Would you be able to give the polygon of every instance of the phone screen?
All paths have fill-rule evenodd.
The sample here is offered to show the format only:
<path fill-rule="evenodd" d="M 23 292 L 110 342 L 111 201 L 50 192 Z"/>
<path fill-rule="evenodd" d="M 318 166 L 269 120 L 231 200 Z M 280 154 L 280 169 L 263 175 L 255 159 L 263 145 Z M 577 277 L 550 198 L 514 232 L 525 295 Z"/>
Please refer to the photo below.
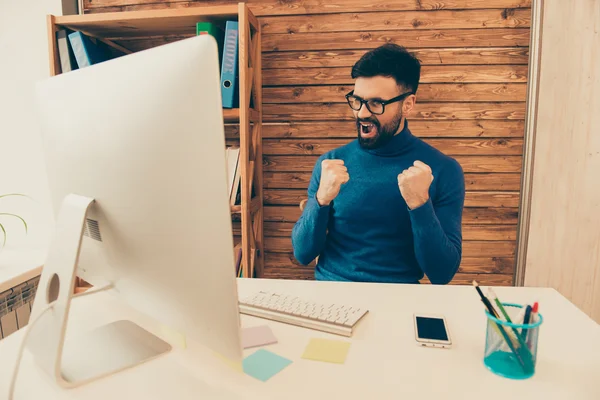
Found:
<path fill-rule="evenodd" d="M 448 339 L 447 333 L 444 324 L 444 320 L 440 318 L 421 317 L 417 316 L 416 319 L 417 329 L 419 338 L 435 340 L 447 341 Z"/>

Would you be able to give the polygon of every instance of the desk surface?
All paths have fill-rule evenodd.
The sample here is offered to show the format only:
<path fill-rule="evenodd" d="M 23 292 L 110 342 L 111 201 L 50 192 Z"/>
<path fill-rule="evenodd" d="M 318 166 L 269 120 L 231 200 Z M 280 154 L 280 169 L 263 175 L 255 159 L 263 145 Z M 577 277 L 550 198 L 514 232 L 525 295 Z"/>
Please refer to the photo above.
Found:
<path fill-rule="evenodd" d="M 481 303 L 473 287 L 463 286 L 398 285 L 243 279 L 239 281 L 240 297 L 261 289 L 283 291 L 310 299 L 353 304 L 368 308 L 370 312 L 360 323 L 351 339 L 242 315 L 242 327 L 269 324 L 280 342 L 265 348 L 294 361 L 291 365 L 265 383 L 232 370 L 201 346 L 188 340 L 187 349 L 179 348 L 160 358 L 135 368 L 77 389 L 63 390 L 55 387 L 35 368 L 29 353 L 24 356 L 15 399 L 312 399 L 330 398 L 351 399 L 400 399 L 407 395 L 421 399 L 578 399 L 600 399 L 600 326 L 593 321 L 553 289 L 533 288 L 497 288 L 496 292 L 503 301 L 520 303 L 538 301 L 545 320 L 541 327 L 536 375 L 529 380 L 515 381 L 499 377 L 489 372 L 483 364 L 486 322 Z M 157 324 L 123 305 L 106 292 L 74 300 L 68 334 L 74 334 L 117 319 L 128 318 L 157 333 Z M 417 347 L 414 341 L 413 312 L 444 314 L 448 321 L 455 346 L 450 350 Z M 312 337 L 325 337 L 352 341 L 345 365 L 331 364 L 300 359 L 306 345 Z M 21 331 L 0 342 L 0 398 L 4 398 L 18 345 L 23 335 Z M 257 349 L 249 349 L 244 354 L 249 355 Z"/>

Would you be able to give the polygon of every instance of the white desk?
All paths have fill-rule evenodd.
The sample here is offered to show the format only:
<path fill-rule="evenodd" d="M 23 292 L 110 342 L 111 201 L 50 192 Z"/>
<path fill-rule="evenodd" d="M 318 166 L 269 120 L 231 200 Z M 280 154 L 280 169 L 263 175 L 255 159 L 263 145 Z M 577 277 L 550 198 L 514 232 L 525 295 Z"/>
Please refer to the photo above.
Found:
<path fill-rule="evenodd" d="M 310 337 L 345 338 L 268 321 L 280 343 L 265 348 L 294 361 L 291 365 L 265 383 L 232 370 L 195 343 L 188 342 L 187 350 L 177 349 L 163 357 L 131 370 L 77 389 L 63 390 L 56 388 L 43 377 L 26 354 L 18 381 L 16 399 L 256 399 L 407 399 L 549 399 L 600 400 L 600 327 L 553 289 L 519 288 L 497 288 L 496 293 L 506 302 L 540 302 L 540 310 L 545 320 L 541 328 L 536 375 L 529 380 L 515 381 L 499 377 L 488 371 L 483 364 L 486 321 L 480 301 L 473 287 L 408 285 L 360 284 L 267 280 L 239 280 L 240 296 L 261 289 L 279 290 L 305 297 L 365 306 L 371 310 L 350 340 L 352 344 L 345 365 L 339 365 L 300 359 Z M 75 300 L 69 329 L 72 334 L 119 318 L 128 318 L 151 330 L 155 329 L 155 324 L 119 303 L 105 292 Z M 450 350 L 422 348 L 415 345 L 412 312 L 442 313 L 447 317 L 455 347 Z M 0 398 L 4 398 L 16 351 L 22 335 L 21 331 L 0 342 Z M 264 320 L 242 316 L 243 327 L 264 324 Z M 257 350 L 246 350 L 246 356 Z"/>

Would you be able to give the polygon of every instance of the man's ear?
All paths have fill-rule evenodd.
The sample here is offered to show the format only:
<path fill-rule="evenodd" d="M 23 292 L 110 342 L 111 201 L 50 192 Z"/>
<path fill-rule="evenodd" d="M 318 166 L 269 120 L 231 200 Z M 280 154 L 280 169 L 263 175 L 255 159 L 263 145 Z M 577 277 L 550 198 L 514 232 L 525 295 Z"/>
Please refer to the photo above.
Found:
<path fill-rule="evenodd" d="M 416 95 L 413 94 L 409 96 L 403 101 L 402 108 L 403 115 L 407 116 L 411 114 L 416 102 Z"/>

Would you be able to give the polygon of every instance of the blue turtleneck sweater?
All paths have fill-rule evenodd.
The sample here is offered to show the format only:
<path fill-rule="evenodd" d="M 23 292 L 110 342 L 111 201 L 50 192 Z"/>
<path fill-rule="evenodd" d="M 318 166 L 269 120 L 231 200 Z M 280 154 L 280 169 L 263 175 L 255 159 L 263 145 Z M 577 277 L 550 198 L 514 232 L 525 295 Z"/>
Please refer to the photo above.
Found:
<path fill-rule="evenodd" d="M 404 128 L 383 147 L 376 149 L 362 149 L 357 139 L 344 146 L 326 153 L 317 160 L 308 189 L 308 199 L 301 217 L 293 227 L 292 240 L 296 260 L 306 265 L 319 256 L 314 277 L 319 280 L 330 280 L 399 283 L 417 283 L 426 274 L 432 283 L 445 284 L 452 279 L 460 264 L 462 249 L 461 222 L 465 191 L 464 175 L 461 167 L 456 161 L 412 135 L 406 120 Z M 413 210 L 409 209 L 399 190 L 397 176 L 412 165 L 417 159 L 431 166 L 434 178 L 429 190 L 430 200 L 420 207 Z M 351 179 L 342 186 L 339 195 L 327 206 L 321 206 L 315 201 L 321 173 L 321 161 L 325 159 L 343 159 Z"/>

